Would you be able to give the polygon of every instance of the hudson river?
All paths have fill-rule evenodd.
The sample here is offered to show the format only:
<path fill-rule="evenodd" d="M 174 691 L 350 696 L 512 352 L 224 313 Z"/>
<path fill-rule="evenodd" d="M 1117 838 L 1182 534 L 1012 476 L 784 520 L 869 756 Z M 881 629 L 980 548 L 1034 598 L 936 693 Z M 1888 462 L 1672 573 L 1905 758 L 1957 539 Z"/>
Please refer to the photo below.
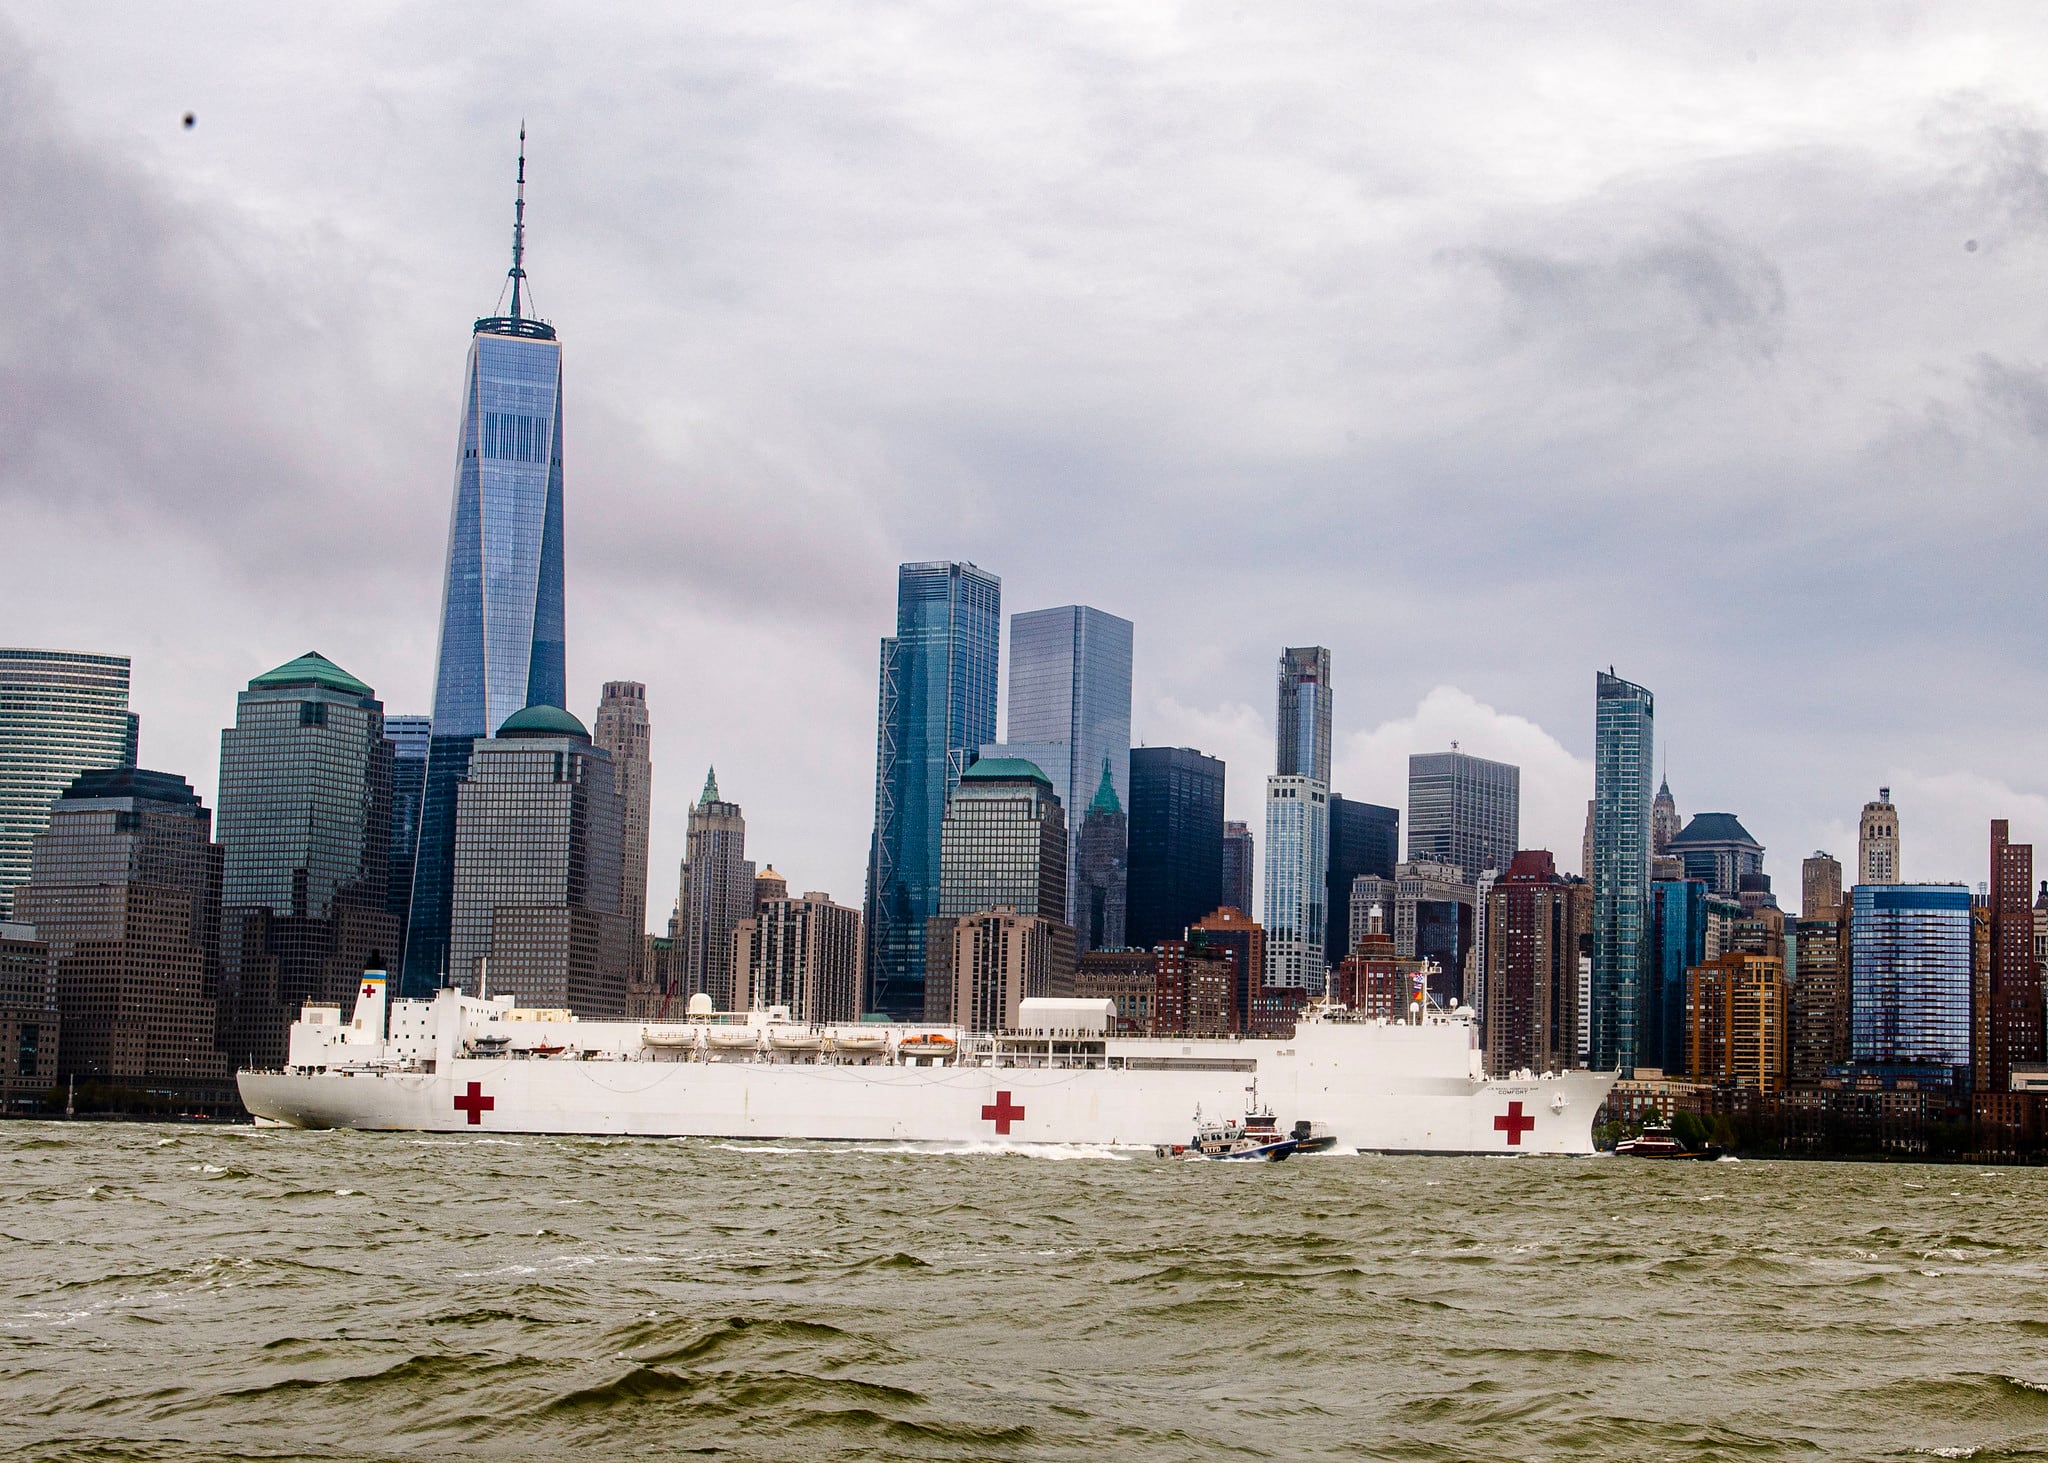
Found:
<path fill-rule="evenodd" d="M 764 1458 L 1334 1456 L 1410 1459 L 2003 1458 L 2048 1451 L 2048 1173 L 1902 1165 L 1318 1158 L 1267 1166 L 680 1141 L 420 1137 L 127 1125 L 0 1124 L 0 1442 L 10 1456 L 56 1459 L 663 1457 L 691 1453 Z"/>

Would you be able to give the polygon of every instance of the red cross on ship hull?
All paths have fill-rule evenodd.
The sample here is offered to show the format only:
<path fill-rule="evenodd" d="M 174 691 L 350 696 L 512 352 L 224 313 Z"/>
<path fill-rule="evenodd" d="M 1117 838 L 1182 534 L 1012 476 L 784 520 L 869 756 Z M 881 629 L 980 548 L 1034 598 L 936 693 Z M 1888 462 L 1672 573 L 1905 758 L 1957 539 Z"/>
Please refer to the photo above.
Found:
<path fill-rule="evenodd" d="M 1521 1101 L 1517 1100 L 1509 1103 L 1508 1112 L 1493 1119 L 1493 1129 L 1507 1134 L 1507 1143 L 1511 1146 L 1520 1146 L 1523 1134 L 1532 1130 L 1537 1125 L 1533 1115 L 1525 1115 Z"/>
<path fill-rule="evenodd" d="M 1021 1121 L 1025 1115 L 1025 1108 L 1012 1104 L 1012 1094 L 1006 1090 L 997 1092 L 996 1103 L 983 1105 L 981 1109 L 982 1121 L 994 1122 L 997 1134 L 1004 1136 L 1010 1135 L 1012 1121 Z"/>
<path fill-rule="evenodd" d="M 482 1094 L 480 1082 L 470 1081 L 465 1092 L 456 1096 L 453 1103 L 455 1110 L 466 1113 L 468 1125 L 480 1125 L 483 1112 L 495 1109 L 495 1098 Z"/>

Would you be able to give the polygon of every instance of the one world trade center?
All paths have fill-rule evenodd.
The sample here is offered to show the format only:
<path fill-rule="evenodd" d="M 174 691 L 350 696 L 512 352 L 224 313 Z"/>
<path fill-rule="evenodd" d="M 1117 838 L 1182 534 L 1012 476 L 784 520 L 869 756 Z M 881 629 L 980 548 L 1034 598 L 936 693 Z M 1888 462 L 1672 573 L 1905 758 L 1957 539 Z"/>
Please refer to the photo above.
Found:
<path fill-rule="evenodd" d="M 431 736 L 401 985 L 405 995 L 426 994 L 441 983 L 449 937 L 457 796 L 476 739 L 490 736 L 512 714 L 529 705 L 563 706 L 565 699 L 561 351 L 554 327 L 523 312 L 524 131 L 522 127 L 508 313 L 475 320 L 465 382 L 441 621 Z"/>

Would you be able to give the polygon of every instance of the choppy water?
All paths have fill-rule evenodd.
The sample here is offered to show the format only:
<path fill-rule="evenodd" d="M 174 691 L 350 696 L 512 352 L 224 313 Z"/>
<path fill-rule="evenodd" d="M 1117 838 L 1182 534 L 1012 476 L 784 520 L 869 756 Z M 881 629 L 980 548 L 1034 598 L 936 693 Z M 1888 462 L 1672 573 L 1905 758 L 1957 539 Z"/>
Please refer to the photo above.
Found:
<path fill-rule="evenodd" d="M 1322 1158 L 1267 1166 L 679 1141 L 510 1139 L 9 1123 L 0 1141 L 0 1448 L 27 1458 L 665 1456 L 1005 1458 L 1079 1454 L 1171 1458 L 1228 1452 L 1428 1459 L 2019 1457 L 2048 1447 L 2048 1173 L 1895 1166 Z"/>

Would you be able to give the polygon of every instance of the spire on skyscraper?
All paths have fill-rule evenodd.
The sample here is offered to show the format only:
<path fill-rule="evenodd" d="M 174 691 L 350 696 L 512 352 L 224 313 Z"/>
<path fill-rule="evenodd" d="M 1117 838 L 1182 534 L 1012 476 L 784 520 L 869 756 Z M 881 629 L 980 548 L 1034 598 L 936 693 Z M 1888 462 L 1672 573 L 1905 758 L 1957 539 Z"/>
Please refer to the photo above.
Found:
<path fill-rule="evenodd" d="M 522 118 L 519 131 L 512 260 L 507 276 L 511 293 L 509 314 L 482 318 L 475 322 L 475 331 L 552 340 L 556 336 L 553 327 L 524 313 L 522 303 L 527 275 L 523 265 L 524 239 L 524 152 L 526 132 Z M 531 308 L 528 298 L 524 306 Z"/>
<path fill-rule="evenodd" d="M 707 778 L 698 804 L 702 806 L 721 801 L 715 778 L 715 765 L 707 770 Z"/>

